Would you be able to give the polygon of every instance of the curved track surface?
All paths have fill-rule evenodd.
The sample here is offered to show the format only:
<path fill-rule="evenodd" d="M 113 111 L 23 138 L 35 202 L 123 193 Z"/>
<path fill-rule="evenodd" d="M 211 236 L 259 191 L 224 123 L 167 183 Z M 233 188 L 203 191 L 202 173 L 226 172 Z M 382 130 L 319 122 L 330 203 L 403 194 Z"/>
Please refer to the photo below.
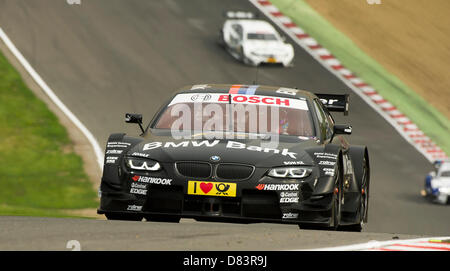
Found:
<path fill-rule="evenodd" d="M 338 122 L 353 124 L 354 133 L 349 140 L 354 144 L 365 144 L 369 148 L 372 167 L 369 221 L 362 234 L 335 232 L 298 231 L 296 226 L 268 224 L 242 225 L 238 224 L 206 223 L 183 220 L 182 225 L 54 219 L 32 219 L 25 221 L 18 218 L 0 217 L 0 223 L 11 230 L 8 236 L 25 235 L 36 240 L 45 238 L 45 232 L 30 229 L 42 227 L 55 227 L 61 234 L 69 229 L 66 240 L 75 239 L 78 233 L 94 240 L 97 233 L 108 237 L 123 234 L 118 240 L 125 248 L 158 249 L 157 242 L 140 243 L 139 247 L 132 247 L 138 236 L 153 239 L 151 232 L 170 243 L 177 244 L 181 240 L 190 240 L 173 249 L 263 249 L 264 235 L 273 249 L 287 249 L 349 244 L 374 239 L 390 239 L 392 235 L 383 233 L 397 233 L 415 235 L 448 235 L 450 218 L 448 207 L 431 204 L 422 199 L 419 194 L 425 174 L 432 169 L 430 163 L 411 146 L 385 121 L 356 95 L 299 47 L 295 48 L 295 68 L 262 67 L 257 70 L 237 62 L 217 44 L 218 32 L 224 19 L 222 15 L 224 10 L 256 10 L 249 2 L 240 0 L 177 1 L 111 0 L 81 1 L 81 5 L 68 5 L 66 1 L 48 0 L 37 1 L 17 0 L 0 0 L 0 25 L 24 56 L 59 97 L 95 136 L 103 148 L 109 133 L 124 131 L 136 135 L 138 127 L 125 125 L 123 120 L 125 112 L 141 112 L 148 121 L 168 96 L 182 85 L 208 83 L 235 83 L 252 84 L 255 79 L 260 84 L 294 87 L 320 92 L 351 93 L 349 117 L 336 116 Z M 222 246 L 213 245 L 210 241 L 231 231 L 235 242 L 227 242 L 224 236 Z M 106 237 L 95 249 L 111 248 Z M 256 238 L 250 237 L 258 232 L 265 232 Z M 0 239 L 6 238 L 2 231 Z"/>

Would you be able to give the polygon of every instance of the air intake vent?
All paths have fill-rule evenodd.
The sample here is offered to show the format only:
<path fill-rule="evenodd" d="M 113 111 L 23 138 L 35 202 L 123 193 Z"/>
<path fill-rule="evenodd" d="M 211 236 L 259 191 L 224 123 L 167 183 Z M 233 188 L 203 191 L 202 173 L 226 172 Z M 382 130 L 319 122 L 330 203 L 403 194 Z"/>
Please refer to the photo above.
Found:
<path fill-rule="evenodd" d="M 227 164 L 223 163 L 218 165 L 216 171 L 216 176 L 221 179 L 238 180 L 244 180 L 249 178 L 253 175 L 254 167 L 249 165 L 233 164 Z"/>
<path fill-rule="evenodd" d="M 210 163 L 198 162 L 177 162 L 175 166 L 176 166 L 177 171 L 182 175 L 186 177 L 197 178 L 206 178 L 210 177 L 212 172 Z"/>

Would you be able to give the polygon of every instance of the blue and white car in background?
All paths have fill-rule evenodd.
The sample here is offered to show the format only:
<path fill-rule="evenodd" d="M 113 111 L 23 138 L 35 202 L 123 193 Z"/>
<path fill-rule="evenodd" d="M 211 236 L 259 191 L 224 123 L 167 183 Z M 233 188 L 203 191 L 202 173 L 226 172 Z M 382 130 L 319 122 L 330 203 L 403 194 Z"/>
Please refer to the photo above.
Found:
<path fill-rule="evenodd" d="M 450 204 L 450 161 L 434 161 L 435 170 L 427 174 L 425 181 L 425 189 L 420 193 L 425 197 L 436 203 L 445 204 Z"/>
<path fill-rule="evenodd" d="M 285 42 L 285 38 L 279 35 L 276 29 L 268 22 L 260 19 L 256 19 L 254 14 L 249 12 L 236 12 L 230 11 L 226 13 L 227 19 L 220 30 L 220 42 L 231 55 L 238 60 L 243 62 L 248 65 L 255 66 L 262 64 L 278 64 L 284 66 L 292 66 L 294 57 L 294 49 L 292 45 Z"/>

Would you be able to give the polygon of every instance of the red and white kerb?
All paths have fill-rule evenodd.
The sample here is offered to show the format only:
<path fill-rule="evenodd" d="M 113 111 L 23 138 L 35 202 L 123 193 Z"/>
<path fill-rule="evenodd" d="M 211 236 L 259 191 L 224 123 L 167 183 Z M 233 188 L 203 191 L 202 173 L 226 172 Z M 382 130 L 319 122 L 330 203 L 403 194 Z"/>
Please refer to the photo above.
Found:
<path fill-rule="evenodd" d="M 448 158 L 444 151 L 439 147 L 427 136 L 408 118 L 393 105 L 379 94 L 375 89 L 358 77 L 351 71 L 342 65 L 342 63 L 325 48 L 319 44 L 316 40 L 299 27 L 288 17 L 283 14 L 268 0 L 248 0 L 253 4 L 289 35 L 299 45 L 309 53 L 320 63 L 331 71 L 359 95 L 374 108 L 395 127 L 403 137 L 426 157 L 430 161 Z"/>

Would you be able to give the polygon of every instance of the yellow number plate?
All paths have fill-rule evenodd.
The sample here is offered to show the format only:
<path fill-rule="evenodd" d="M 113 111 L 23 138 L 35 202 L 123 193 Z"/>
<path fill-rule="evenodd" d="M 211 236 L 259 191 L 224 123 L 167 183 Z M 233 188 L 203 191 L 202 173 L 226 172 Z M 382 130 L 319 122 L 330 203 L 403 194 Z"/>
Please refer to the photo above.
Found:
<path fill-rule="evenodd" d="M 270 63 L 276 63 L 276 59 L 271 57 L 272 58 L 268 58 L 267 62 Z"/>
<path fill-rule="evenodd" d="M 235 183 L 212 182 L 203 181 L 188 181 L 188 195 L 198 195 L 213 196 L 236 197 L 236 192 L 237 184 Z"/>

